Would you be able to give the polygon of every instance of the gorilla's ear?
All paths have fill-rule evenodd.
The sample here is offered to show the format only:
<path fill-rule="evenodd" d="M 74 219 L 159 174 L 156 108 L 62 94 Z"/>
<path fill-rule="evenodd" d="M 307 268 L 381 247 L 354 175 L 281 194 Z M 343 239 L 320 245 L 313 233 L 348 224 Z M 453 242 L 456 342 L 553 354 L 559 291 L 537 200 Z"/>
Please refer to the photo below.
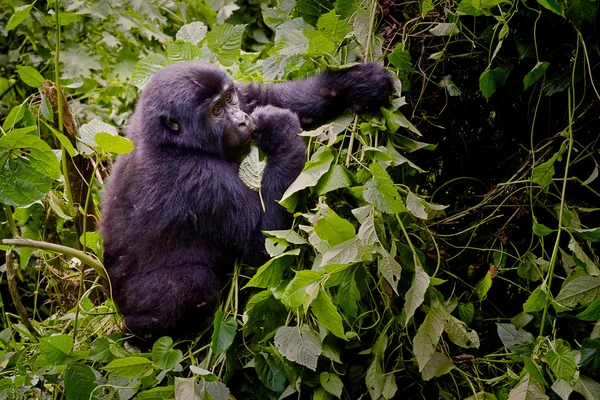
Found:
<path fill-rule="evenodd" d="M 177 132 L 181 132 L 182 127 L 179 122 L 175 119 L 171 117 L 166 116 L 162 116 L 164 117 L 161 117 L 162 122 L 170 129 L 173 131 Z"/>

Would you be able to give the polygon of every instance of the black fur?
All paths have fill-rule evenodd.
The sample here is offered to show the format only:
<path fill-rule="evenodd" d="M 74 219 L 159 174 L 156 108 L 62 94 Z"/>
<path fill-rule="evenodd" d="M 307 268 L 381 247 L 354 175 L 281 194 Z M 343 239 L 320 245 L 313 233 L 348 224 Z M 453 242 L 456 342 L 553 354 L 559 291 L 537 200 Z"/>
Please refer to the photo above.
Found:
<path fill-rule="evenodd" d="M 262 230 L 285 229 L 291 224 L 291 216 L 276 202 L 301 171 L 305 157 L 305 145 L 299 134 L 301 127 L 312 127 L 332 118 L 348 108 L 358 112 L 377 108 L 387 102 L 392 91 L 391 76 L 384 68 L 374 64 L 363 64 L 348 70 L 320 74 L 308 79 L 264 86 L 253 84 L 234 85 L 226 73 L 210 64 L 199 62 L 181 62 L 157 72 L 144 90 L 129 124 L 128 136 L 135 144 L 134 152 L 120 157 L 115 164 L 103 202 L 101 229 L 105 244 L 105 265 L 110 276 L 114 298 L 128 331 L 147 339 L 155 339 L 165 334 L 174 336 L 197 330 L 211 310 L 220 288 L 217 274 L 229 271 L 236 257 L 243 256 L 247 262 L 257 265 L 266 260 Z M 266 209 L 263 213 L 258 193 L 246 187 L 237 174 L 237 156 L 246 149 L 250 133 L 268 158 L 261 189 Z"/>

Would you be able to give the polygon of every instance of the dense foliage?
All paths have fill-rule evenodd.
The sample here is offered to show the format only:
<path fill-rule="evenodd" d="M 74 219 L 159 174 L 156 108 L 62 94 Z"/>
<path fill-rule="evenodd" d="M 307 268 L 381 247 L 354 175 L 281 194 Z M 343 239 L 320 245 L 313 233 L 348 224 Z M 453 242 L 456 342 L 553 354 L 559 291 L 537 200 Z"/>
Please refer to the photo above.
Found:
<path fill-rule="evenodd" d="M 0 398 L 130 399 L 398 398 L 415 399 L 600 399 L 600 193 L 598 186 L 600 115 L 600 32 L 597 2 L 590 0 L 422 0 L 411 2 L 336 0 L 233 1 L 229 0 L 159 1 L 125 0 L 35 1 L 8 0 L 0 5 L 0 161 L 1 236 L 6 262 L 1 269 Z M 102 265 L 102 238 L 96 230 L 103 187 L 115 157 L 134 149 L 123 135 L 138 94 L 153 73 L 168 64 L 192 58 L 220 65 L 238 80 L 266 82 L 293 79 L 365 61 L 383 62 L 398 78 L 392 105 L 372 115 L 345 115 L 320 128 L 302 133 L 309 145 L 305 168 L 281 201 L 295 216 L 293 230 L 265 232 L 270 261 L 256 270 L 239 261 L 223 288 L 215 316 L 197 336 L 176 343 L 164 336 L 150 349 L 137 349 L 124 340 Z M 240 167 L 240 176 L 259 191 L 262 158 L 253 150 Z"/>

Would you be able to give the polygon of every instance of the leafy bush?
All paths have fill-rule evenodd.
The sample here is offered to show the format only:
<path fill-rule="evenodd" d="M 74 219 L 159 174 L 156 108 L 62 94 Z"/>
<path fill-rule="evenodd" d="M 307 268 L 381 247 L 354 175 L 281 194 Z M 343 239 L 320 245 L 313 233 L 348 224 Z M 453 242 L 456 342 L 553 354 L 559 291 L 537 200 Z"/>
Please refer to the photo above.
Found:
<path fill-rule="evenodd" d="M 600 398 L 600 297 L 598 169 L 599 95 L 595 79 L 600 59 L 596 2 L 589 0 L 419 2 L 286 0 L 276 3 L 217 1 L 112 1 L 12 3 L 0 6 L 1 55 L 0 108 L 3 118 L 0 141 L 0 201 L 3 205 L 2 248 L 6 255 L 2 285 L 2 325 L 0 336 L 0 396 L 7 398 L 225 399 L 230 398 L 391 398 L 495 399 Z M 132 151 L 132 143 L 121 135 L 138 93 L 154 72 L 169 64 L 193 58 L 218 64 L 239 80 L 265 82 L 294 79 L 364 61 L 383 61 L 398 78 L 392 105 L 371 115 L 345 115 L 304 135 L 309 145 L 305 168 L 280 201 L 295 215 L 293 230 L 265 232 L 270 260 L 257 270 L 239 262 L 223 289 L 215 317 L 198 336 L 176 343 L 164 336 L 150 349 L 137 349 L 124 341 L 108 284 L 103 289 L 102 239 L 96 228 L 102 189 L 114 156 Z M 252 151 L 239 171 L 249 186 L 260 187 L 261 159 Z"/>

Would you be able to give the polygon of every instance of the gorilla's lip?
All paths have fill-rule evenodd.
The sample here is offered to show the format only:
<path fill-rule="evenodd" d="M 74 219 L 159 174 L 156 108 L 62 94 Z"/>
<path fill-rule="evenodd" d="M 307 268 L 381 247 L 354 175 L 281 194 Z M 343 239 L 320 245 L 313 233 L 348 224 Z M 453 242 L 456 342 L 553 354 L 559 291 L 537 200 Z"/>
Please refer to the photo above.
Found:
<path fill-rule="evenodd" d="M 251 142 L 252 138 L 252 135 L 248 135 L 248 137 L 240 144 L 243 145 L 247 145 Z"/>

